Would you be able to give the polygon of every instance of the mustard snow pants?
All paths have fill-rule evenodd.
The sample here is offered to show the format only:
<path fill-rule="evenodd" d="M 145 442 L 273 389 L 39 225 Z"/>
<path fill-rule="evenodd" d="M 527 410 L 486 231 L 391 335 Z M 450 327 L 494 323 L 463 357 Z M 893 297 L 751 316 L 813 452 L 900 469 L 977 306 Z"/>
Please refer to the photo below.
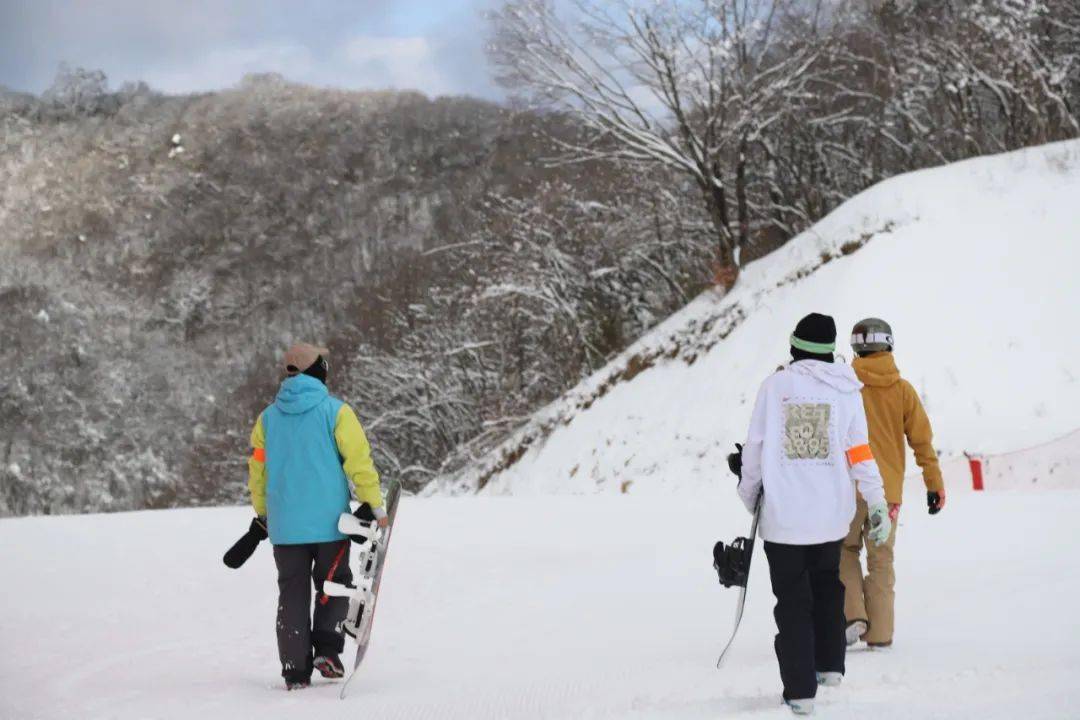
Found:
<path fill-rule="evenodd" d="M 867 504 L 860 495 L 857 499 L 857 509 L 848 534 L 843 543 L 840 565 L 840 578 L 845 587 L 845 616 L 848 623 L 861 619 L 868 623 L 868 630 L 863 639 L 870 644 L 887 644 L 892 642 L 894 629 L 894 605 L 895 593 L 894 550 L 897 528 L 895 521 L 887 542 L 877 547 L 868 539 L 869 525 Z M 867 559 L 867 575 L 863 575 L 860 553 L 865 544 Z"/>

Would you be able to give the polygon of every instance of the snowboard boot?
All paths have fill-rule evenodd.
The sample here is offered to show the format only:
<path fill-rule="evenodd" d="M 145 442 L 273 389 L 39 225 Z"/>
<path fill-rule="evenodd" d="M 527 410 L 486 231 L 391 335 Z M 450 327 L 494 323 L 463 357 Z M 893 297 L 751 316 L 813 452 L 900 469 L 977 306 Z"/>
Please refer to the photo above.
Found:
<path fill-rule="evenodd" d="M 282 673 L 285 683 L 286 689 L 290 691 L 302 689 L 309 687 L 311 674 L 310 664 L 306 670 L 290 668 Z"/>
<path fill-rule="evenodd" d="M 876 651 L 881 651 L 889 649 L 892 645 L 892 640 L 884 642 L 868 642 L 867 645 L 869 649 Z"/>
<path fill-rule="evenodd" d="M 843 677 L 843 673 L 832 671 L 827 672 L 819 672 L 815 674 L 819 685 L 827 687 L 835 687 L 841 684 Z"/>
<path fill-rule="evenodd" d="M 814 709 L 814 698 L 798 699 L 787 699 L 785 696 L 784 702 L 791 710 L 794 715 L 807 716 L 812 714 Z"/>
<path fill-rule="evenodd" d="M 319 671 L 324 678 L 334 679 L 343 677 L 345 673 L 344 667 L 337 653 L 336 654 L 322 655 L 314 658 L 314 668 Z"/>
<path fill-rule="evenodd" d="M 847 646 L 852 646 L 859 642 L 868 629 L 868 623 L 864 620 L 855 620 L 848 623 L 845 633 L 845 637 Z"/>

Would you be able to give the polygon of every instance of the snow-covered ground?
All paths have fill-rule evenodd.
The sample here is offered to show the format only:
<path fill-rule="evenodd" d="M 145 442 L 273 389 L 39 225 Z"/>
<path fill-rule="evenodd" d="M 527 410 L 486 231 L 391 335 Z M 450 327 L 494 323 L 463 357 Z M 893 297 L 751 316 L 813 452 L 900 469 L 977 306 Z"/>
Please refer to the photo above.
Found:
<path fill-rule="evenodd" d="M 1033 447 L 1007 453 L 980 458 L 984 485 L 988 489 L 1080 489 L 1080 429 L 1067 435 Z M 956 471 L 956 476 L 962 476 L 962 471 Z"/>
<path fill-rule="evenodd" d="M 200 720 L 392 719 L 610 719 L 785 718 L 772 646 L 771 598 L 765 562 L 755 562 L 745 623 L 729 666 L 718 672 L 713 665 L 733 612 L 734 592 L 719 587 L 709 563 L 713 541 L 745 532 L 749 523 L 726 478 L 708 492 L 681 492 L 662 498 L 618 496 L 403 498 L 370 653 L 354 693 L 344 701 L 326 680 L 304 692 L 286 693 L 280 685 L 273 634 L 276 586 L 270 549 L 264 545 L 239 572 L 224 568 L 219 555 L 246 528 L 248 510 L 237 508 L 0 520 L 0 717 L 5 720 L 194 718 Z M 852 652 L 844 686 L 820 693 L 819 718 L 1028 720 L 1077 717 L 1080 704 L 1080 616 L 1075 611 L 1080 578 L 1071 554 L 1080 504 L 1078 491 L 1035 490 L 978 494 L 956 491 L 943 514 L 931 519 L 914 496 L 901 521 L 898 549 L 898 631 L 896 647 L 888 653 Z"/>
<path fill-rule="evenodd" d="M 879 314 L 895 325 L 899 366 L 922 393 L 941 447 L 953 453 L 944 466 L 950 500 L 944 514 L 930 518 L 918 480 L 910 480 L 898 539 L 897 641 L 891 652 L 851 652 L 844 686 L 820 693 L 820 718 L 1031 720 L 1080 717 L 1080 579 L 1073 546 L 1080 507 L 1076 430 L 1080 425 L 1080 293 L 1075 278 L 1080 261 L 1080 140 L 964 163 L 890 180 L 860 195 L 784 248 L 747 268 L 736 289 L 724 299 L 706 293 L 537 417 L 497 452 L 462 475 L 437 483 L 429 497 L 403 499 L 368 660 L 350 698 L 339 702 L 333 682 L 294 694 L 282 690 L 273 635 L 276 588 L 269 546 L 236 572 L 222 566 L 220 555 L 246 527 L 251 511 L 239 508 L 0 520 L 0 720 L 99 718 L 463 719 L 782 718 L 767 573 L 760 556 L 753 569 L 747 618 L 730 664 L 720 673 L 713 665 L 731 623 L 735 593 L 719 588 L 711 568 L 711 544 L 746 532 L 750 519 L 736 499 L 723 457 L 743 435 L 757 384 L 786 355 L 788 333 L 809 310 L 834 314 L 843 333 L 859 317 Z M 989 460 L 987 493 L 973 493 L 961 450 L 998 454 L 1055 440 L 1051 444 Z M 439 497 L 438 490 L 472 490 L 485 483 L 481 496 Z"/>
<path fill-rule="evenodd" d="M 748 266 L 730 295 L 704 294 L 535 418 L 488 457 L 462 473 L 431 485 L 431 492 L 483 489 L 502 494 L 619 492 L 628 481 L 632 492 L 665 491 L 671 487 L 709 486 L 734 441 L 744 438 L 753 399 L 762 379 L 788 357 L 788 337 L 799 318 L 811 311 L 833 314 L 840 330 L 839 351 L 851 357 L 847 336 L 855 321 L 867 316 L 886 317 L 894 326 L 898 367 L 921 394 L 934 426 L 936 446 L 949 454 L 1007 452 L 1040 444 L 1080 428 L 1080 287 L 1076 280 L 1080 259 L 1080 141 L 1070 141 L 923 171 L 887 180 L 857 196 L 778 251 Z"/>

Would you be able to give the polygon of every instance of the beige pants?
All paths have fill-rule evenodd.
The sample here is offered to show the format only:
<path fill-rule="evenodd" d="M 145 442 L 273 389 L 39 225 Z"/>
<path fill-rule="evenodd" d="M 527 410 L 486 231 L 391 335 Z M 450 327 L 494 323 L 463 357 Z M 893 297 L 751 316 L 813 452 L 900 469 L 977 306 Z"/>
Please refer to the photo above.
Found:
<path fill-rule="evenodd" d="M 863 639 L 868 643 L 889 643 L 893 640 L 895 594 L 894 549 L 897 527 L 895 521 L 888 541 L 880 546 L 875 546 L 869 539 L 868 505 L 858 496 L 856 512 L 848 534 L 843 543 L 840 565 L 840 577 L 845 589 L 845 615 L 848 623 L 858 620 L 867 620 L 869 629 Z M 865 544 L 867 553 L 867 574 L 864 579 L 860 558 L 860 551 Z"/>

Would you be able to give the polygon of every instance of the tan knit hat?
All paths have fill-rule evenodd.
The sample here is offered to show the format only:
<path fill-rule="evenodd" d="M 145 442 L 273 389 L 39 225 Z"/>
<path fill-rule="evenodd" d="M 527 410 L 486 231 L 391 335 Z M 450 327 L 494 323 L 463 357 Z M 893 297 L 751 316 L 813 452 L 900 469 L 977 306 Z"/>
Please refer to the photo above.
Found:
<path fill-rule="evenodd" d="M 296 375 L 311 367 L 317 360 L 320 355 L 325 356 L 329 353 L 329 349 L 305 343 L 295 343 L 285 354 L 283 360 L 286 372 L 290 375 Z"/>

